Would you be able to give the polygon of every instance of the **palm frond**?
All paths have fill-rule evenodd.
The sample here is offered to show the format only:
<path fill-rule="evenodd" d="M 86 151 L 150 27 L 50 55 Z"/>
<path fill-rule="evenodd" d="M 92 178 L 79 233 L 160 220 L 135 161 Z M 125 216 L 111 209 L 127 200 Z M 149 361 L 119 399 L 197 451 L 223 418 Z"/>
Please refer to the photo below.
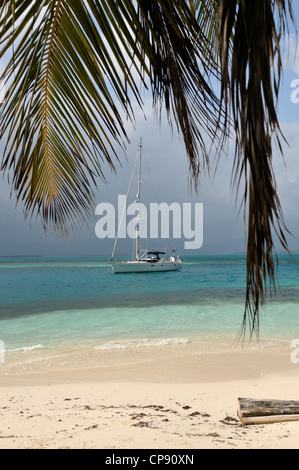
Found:
<path fill-rule="evenodd" d="M 234 173 L 234 181 L 238 189 L 242 177 L 245 179 L 244 203 L 248 203 L 247 279 L 246 303 L 243 326 L 244 332 L 248 321 L 251 334 L 259 329 L 259 310 L 266 297 L 268 287 L 276 289 L 275 266 L 275 250 L 273 238 L 275 232 L 284 249 L 289 250 L 285 236 L 286 229 L 276 187 L 272 164 L 272 140 L 276 140 L 280 149 L 282 136 L 276 109 L 282 65 L 280 53 L 280 40 L 288 20 L 288 14 L 292 17 L 291 2 L 282 0 L 272 1 L 222 0 L 220 8 L 220 48 L 222 83 L 222 99 L 232 113 L 233 124 L 236 134 L 236 147 Z M 230 52 L 229 43 L 233 35 L 233 47 Z"/>
<path fill-rule="evenodd" d="M 11 2 L 11 18 L 3 23 L 4 27 L 2 54 L 19 39 L 6 71 L 6 80 L 9 85 L 5 103 L 1 106 L 1 137 L 7 138 L 1 169 L 13 169 L 13 184 L 18 199 L 24 199 L 26 214 L 36 210 L 41 214 L 45 227 L 50 223 L 67 234 L 69 221 L 73 227 L 91 210 L 93 193 L 91 188 L 95 175 L 102 175 L 100 162 L 102 157 L 114 168 L 107 146 L 113 149 L 112 142 L 120 140 L 120 130 L 125 134 L 121 117 L 104 80 L 103 73 L 110 70 L 109 60 L 101 68 L 90 43 L 78 21 L 79 14 L 82 23 L 88 19 L 88 13 L 82 2 L 74 3 L 77 8 L 71 9 L 68 2 L 61 1 Z M 111 72 L 115 88 L 120 85 Z"/>
<path fill-rule="evenodd" d="M 183 1 L 162 2 L 156 0 L 151 2 L 143 1 L 138 1 L 139 12 L 143 33 L 141 44 L 142 50 L 146 50 L 150 65 L 150 76 L 153 95 L 154 105 L 165 104 L 169 119 L 174 118 L 178 131 L 182 134 L 189 159 L 194 185 L 197 186 L 200 172 L 205 163 L 209 167 L 209 156 L 203 136 L 207 133 L 211 140 L 215 140 L 222 134 L 219 123 L 218 118 L 221 107 L 220 102 L 209 83 L 209 77 L 218 73 L 217 65 L 213 58 L 212 51 L 212 46 L 204 28 L 200 27 L 196 17 Z"/>
<path fill-rule="evenodd" d="M 103 162 L 108 163 L 113 171 L 117 155 L 115 144 L 124 150 L 127 137 L 121 114 L 125 113 L 133 122 L 132 96 L 142 106 L 138 80 L 145 86 L 146 76 L 151 82 L 154 106 L 164 101 L 170 122 L 174 120 L 184 139 L 195 181 L 200 171 L 200 151 L 204 156 L 203 161 L 209 161 L 205 143 L 199 128 L 207 129 L 213 139 L 217 139 L 219 126 L 218 119 L 220 101 L 216 97 L 208 83 L 208 73 L 216 73 L 217 66 L 207 52 L 211 45 L 185 0 L 155 0 L 151 2 L 126 0 L 95 1 L 37 0 L 33 2 L 21 0 L 1 1 L 0 12 L 1 49 L 0 58 L 12 51 L 5 75 L 8 92 L 1 108 L 1 139 L 6 141 L 1 170 L 13 171 L 13 187 L 19 200 L 24 200 L 26 215 L 36 211 L 41 215 L 45 228 L 52 223 L 59 231 L 68 232 L 68 220 L 74 226 L 92 211 L 93 191 L 97 176 L 104 178 Z M 195 41 L 203 46 L 194 48 Z"/>

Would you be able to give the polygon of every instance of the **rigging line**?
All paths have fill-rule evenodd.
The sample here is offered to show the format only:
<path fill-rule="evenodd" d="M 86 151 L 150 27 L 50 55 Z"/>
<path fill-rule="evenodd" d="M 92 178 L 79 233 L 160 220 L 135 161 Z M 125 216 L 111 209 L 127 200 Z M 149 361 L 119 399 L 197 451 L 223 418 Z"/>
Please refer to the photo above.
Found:
<path fill-rule="evenodd" d="M 128 199 L 129 194 L 132 183 L 133 178 L 135 171 L 136 165 L 138 158 L 138 151 L 137 153 L 133 169 L 129 185 L 128 190 L 126 196 L 126 200 L 123 209 L 119 225 L 117 234 L 116 236 L 114 245 L 111 257 L 111 261 L 113 259 L 115 251 L 118 238 L 121 227 L 122 222 L 126 207 L 126 203 Z"/>

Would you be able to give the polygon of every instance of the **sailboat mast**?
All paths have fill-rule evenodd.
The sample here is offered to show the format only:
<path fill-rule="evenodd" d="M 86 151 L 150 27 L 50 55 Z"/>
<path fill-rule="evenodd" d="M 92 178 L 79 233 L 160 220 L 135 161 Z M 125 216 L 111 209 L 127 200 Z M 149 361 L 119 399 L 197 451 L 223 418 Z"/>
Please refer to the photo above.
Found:
<path fill-rule="evenodd" d="M 139 230 L 140 210 L 140 199 L 141 179 L 141 155 L 142 141 L 141 139 L 140 144 L 138 149 L 139 155 L 139 163 L 138 176 L 137 197 L 136 201 L 137 205 L 137 209 L 136 234 L 136 259 L 139 260 L 140 258 L 140 241 Z"/>

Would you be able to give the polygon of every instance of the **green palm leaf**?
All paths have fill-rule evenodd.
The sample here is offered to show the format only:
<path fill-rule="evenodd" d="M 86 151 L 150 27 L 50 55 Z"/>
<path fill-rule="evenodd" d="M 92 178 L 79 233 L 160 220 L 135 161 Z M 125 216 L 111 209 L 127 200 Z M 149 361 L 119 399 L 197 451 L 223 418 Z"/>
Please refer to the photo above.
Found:
<path fill-rule="evenodd" d="M 53 223 L 54 228 L 67 233 L 71 222 L 73 227 L 92 210 L 92 187 L 96 182 L 95 176 L 103 177 L 102 162 L 107 162 L 114 171 L 114 164 L 111 153 L 116 160 L 115 142 L 123 148 L 127 139 L 121 113 L 125 113 L 133 120 L 132 97 L 142 106 L 136 74 L 141 82 L 147 76 L 152 88 L 154 105 L 164 100 L 170 121 L 173 117 L 184 138 L 193 174 L 197 178 L 200 166 L 199 149 L 204 152 L 204 159 L 209 160 L 199 126 L 209 130 L 211 138 L 216 136 L 219 102 L 198 66 L 199 56 L 206 72 L 217 68 L 211 59 L 206 61 L 205 54 L 208 41 L 200 31 L 194 16 L 183 1 L 137 2 L 137 10 L 132 1 L 58 1 L 40 0 L 33 2 L 11 0 L 3 3 L 1 13 L 2 46 L 0 58 L 13 47 L 13 53 L 5 73 L 5 79 L 9 85 L 6 100 L 1 109 L 1 135 L 7 141 L 1 169 L 13 169 L 13 186 L 19 199 L 24 199 L 26 213 L 36 212 L 42 216 L 45 228 Z M 194 48 L 194 42 L 200 34 L 202 47 Z"/>
<path fill-rule="evenodd" d="M 275 273 L 275 259 L 273 233 L 276 233 L 282 246 L 288 251 L 288 245 L 285 237 L 286 229 L 276 187 L 275 177 L 272 165 L 272 139 L 276 139 L 280 149 L 281 132 L 275 105 L 278 99 L 279 86 L 282 64 L 279 45 L 281 36 L 284 31 L 288 15 L 293 19 L 290 1 L 280 0 L 251 1 L 241 0 L 222 0 L 220 10 L 220 47 L 222 83 L 222 97 L 227 106 L 231 106 L 236 136 L 236 148 L 234 172 L 234 180 L 238 189 L 241 179 L 245 180 L 244 202 L 248 201 L 247 288 L 243 328 L 244 333 L 248 319 L 251 332 L 259 330 L 259 305 L 265 300 L 268 284 L 275 289 L 276 284 Z"/>

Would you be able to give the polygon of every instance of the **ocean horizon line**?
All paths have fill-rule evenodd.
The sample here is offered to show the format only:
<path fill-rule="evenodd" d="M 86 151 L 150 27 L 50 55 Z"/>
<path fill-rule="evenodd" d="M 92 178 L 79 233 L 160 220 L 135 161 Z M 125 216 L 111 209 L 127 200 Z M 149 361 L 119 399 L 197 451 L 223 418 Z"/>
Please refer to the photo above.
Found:
<path fill-rule="evenodd" d="M 43 254 L 17 254 L 19 255 L 7 254 L 9 255 L 0 254 L 0 259 L 18 259 L 20 258 L 25 259 L 30 258 L 45 259 L 76 259 L 81 258 L 85 259 L 90 258 L 101 258 L 110 259 L 112 253 L 107 254 L 75 254 L 65 255 L 53 254 L 49 255 Z M 187 257 L 192 257 L 219 256 L 223 257 L 228 256 L 246 256 L 246 251 L 236 251 L 238 252 L 216 253 L 208 253 L 210 252 L 200 253 L 184 254 L 180 256 Z M 284 250 L 280 250 L 273 253 L 275 255 L 295 255 L 299 254 L 299 251 L 295 250 L 290 250 L 290 253 Z M 117 257 L 130 257 L 127 252 L 117 254 Z"/>

